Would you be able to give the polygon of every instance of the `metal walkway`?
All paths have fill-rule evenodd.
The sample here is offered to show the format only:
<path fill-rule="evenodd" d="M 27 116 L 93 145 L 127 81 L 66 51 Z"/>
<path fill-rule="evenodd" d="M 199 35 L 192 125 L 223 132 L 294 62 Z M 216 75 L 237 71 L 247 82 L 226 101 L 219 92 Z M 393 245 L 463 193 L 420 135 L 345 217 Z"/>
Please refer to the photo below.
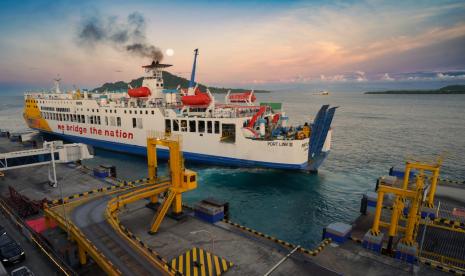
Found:
<path fill-rule="evenodd" d="M 71 220 L 96 247 L 124 275 L 162 275 L 162 274 L 145 256 L 141 254 L 139 250 L 135 250 L 132 246 L 113 229 L 106 219 L 105 214 L 108 203 L 112 196 L 107 195 L 87 202 L 75 208 L 71 215 Z"/>
<path fill-rule="evenodd" d="M 427 226 L 425 234 L 425 241 L 420 252 L 420 256 L 444 264 L 463 270 L 465 269 L 465 237 L 464 233 L 451 231 L 450 230 Z M 419 228 L 419 233 L 417 241 L 421 244 L 421 234 L 423 233 L 425 225 L 421 225 Z"/>
<path fill-rule="evenodd" d="M 77 161 L 79 160 L 88 159 L 93 157 L 89 152 L 87 146 L 79 143 L 75 144 L 65 144 L 61 141 L 54 141 L 52 142 L 44 142 L 43 148 L 4 153 L 0 153 L 0 171 L 19 168 L 34 166 L 48 164 L 52 162 L 64 163 Z"/>

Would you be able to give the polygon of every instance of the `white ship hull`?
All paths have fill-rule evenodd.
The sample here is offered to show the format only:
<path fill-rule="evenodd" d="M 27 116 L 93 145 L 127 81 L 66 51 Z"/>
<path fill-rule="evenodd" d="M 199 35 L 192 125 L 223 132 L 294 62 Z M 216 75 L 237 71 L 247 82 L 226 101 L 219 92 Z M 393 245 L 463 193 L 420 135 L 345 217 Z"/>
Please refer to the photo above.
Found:
<path fill-rule="evenodd" d="M 185 131 L 172 131 L 182 136 L 182 148 L 185 159 L 189 161 L 231 166 L 260 167 L 316 171 L 329 152 L 330 135 L 328 135 L 322 153 L 317 159 L 309 160 L 308 154 L 309 148 L 309 138 L 301 140 L 278 140 L 272 141 L 248 139 L 241 135 L 236 135 L 235 143 L 221 142 L 221 129 L 215 132 L 215 121 L 219 122 L 220 129 L 223 124 L 234 124 L 236 128 L 236 133 L 240 134 L 243 123 L 246 118 L 187 118 L 165 117 L 160 108 L 143 109 L 137 108 L 119 109 L 109 108 L 100 108 L 94 100 L 79 101 L 81 105 L 76 105 L 76 101 L 42 100 L 36 100 L 38 109 L 43 110 L 60 107 L 67 111 L 55 121 L 51 112 L 41 111 L 41 118 L 48 125 L 48 129 L 42 128 L 32 119 L 27 120 L 30 127 L 44 133 L 57 135 L 64 139 L 76 142 L 82 142 L 100 148 L 116 151 L 142 155 L 146 155 L 146 143 L 147 131 L 165 132 L 165 119 L 174 120 L 186 120 L 189 126 L 189 121 L 195 121 L 198 130 L 199 121 L 212 122 L 212 133 L 208 133 L 208 128 L 203 132 L 190 132 L 189 128 Z M 93 124 L 73 122 L 65 117 L 77 114 L 86 118 L 93 116 L 100 116 L 100 124 Z M 132 123 L 134 118 L 141 125 L 134 128 Z M 121 118 L 120 126 L 116 126 L 116 117 Z M 164 150 L 160 149 L 160 157 L 164 156 Z M 115 126 L 110 126 L 114 120 Z M 111 115 L 108 110 L 112 110 Z"/>
<path fill-rule="evenodd" d="M 146 155 L 146 140 L 148 132 L 173 133 L 182 136 L 181 147 L 186 160 L 212 164 L 232 166 L 261 167 L 316 171 L 330 151 L 331 131 L 330 126 L 336 107 L 323 106 L 318 113 L 315 122 L 295 127 L 287 126 L 288 117 L 280 109 L 274 110 L 271 104 L 255 105 L 253 91 L 241 94 L 227 95 L 224 104 L 217 104 L 209 91 L 204 93 L 190 85 L 188 90 L 184 92 L 180 89 L 163 89 L 162 69 L 171 66 L 154 62 L 150 65 L 143 66 L 148 74 L 144 79 L 141 87 L 128 89 L 128 93 L 83 93 L 76 91 L 65 93 L 60 92 L 57 79 L 56 91 L 49 93 L 26 93 L 24 117 L 29 127 L 45 133 L 55 135 L 74 142 L 82 142 L 96 147 L 142 155 Z M 167 150 L 160 147 L 159 156 L 163 157 Z M 191 84 L 194 84 L 195 61 Z M 245 105 L 237 105 L 240 101 Z"/>

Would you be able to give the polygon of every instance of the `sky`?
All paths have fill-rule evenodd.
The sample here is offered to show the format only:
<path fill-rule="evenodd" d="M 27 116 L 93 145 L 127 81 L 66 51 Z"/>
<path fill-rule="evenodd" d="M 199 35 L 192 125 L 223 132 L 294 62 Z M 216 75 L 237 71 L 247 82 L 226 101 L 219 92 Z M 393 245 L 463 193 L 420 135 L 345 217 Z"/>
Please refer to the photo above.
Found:
<path fill-rule="evenodd" d="M 93 88 L 103 83 L 122 80 L 127 81 L 144 75 L 141 65 L 151 63 L 150 58 L 125 50 L 128 44 L 142 42 L 160 49 L 164 54 L 162 62 L 175 65 L 168 71 L 188 78 L 191 70 L 194 49 L 199 49 L 197 78 L 199 82 L 220 86 L 276 83 L 349 82 L 377 81 L 381 82 L 447 80 L 465 81 L 465 1 L 459 1 L 275 1 L 194 1 L 107 1 L 16 1 L 2 0 L 0 4 L 0 85 L 13 85 L 25 84 L 35 87 L 50 87 L 53 78 L 59 75 L 65 84 Z M 82 32 L 87 23 L 91 21 L 111 32 L 103 38 L 94 36 L 92 41 L 83 41 Z M 139 32 L 118 45 L 113 38 L 115 33 L 126 29 Z M 144 25 L 135 31 L 133 15 L 144 20 Z"/>

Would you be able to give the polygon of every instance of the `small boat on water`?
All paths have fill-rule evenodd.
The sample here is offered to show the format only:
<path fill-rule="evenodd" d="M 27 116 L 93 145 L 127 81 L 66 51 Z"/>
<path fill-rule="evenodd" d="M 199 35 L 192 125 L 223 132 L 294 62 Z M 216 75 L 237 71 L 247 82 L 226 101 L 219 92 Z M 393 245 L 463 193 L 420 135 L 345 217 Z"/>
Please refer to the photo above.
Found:
<path fill-rule="evenodd" d="M 329 95 L 329 91 L 325 90 L 321 90 L 323 91 L 320 91 L 316 93 L 312 94 L 315 95 Z"/>

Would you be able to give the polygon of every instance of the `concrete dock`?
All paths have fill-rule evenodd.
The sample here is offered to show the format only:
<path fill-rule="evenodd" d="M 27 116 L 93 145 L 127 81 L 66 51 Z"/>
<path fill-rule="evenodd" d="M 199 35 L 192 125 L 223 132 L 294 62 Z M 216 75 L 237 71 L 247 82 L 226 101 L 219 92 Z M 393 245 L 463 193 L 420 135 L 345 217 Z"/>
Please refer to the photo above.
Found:
<path fill-rule="evenodd" d="M 146 207 L 147 200 L 141 200 L 126 206 L 119 216 L 121 224 L 133 233 L 144 244 L 164 258 L 169 263 L 192 248 L 200 248 L 204 252 L 209 252 L 234 264 L 225 274 L 230 275 L 264 275 L 290 253 L 295 245 L 274 239 L 269 239 L 223 221 L 213 224 L 204 221 L 194 216 L 191 209 L 185 208 L 186 217 L 180 221 L 166 216 L 158 232 L 153 235 L 148 234 L 150 224 L 156 212 Z M 355 222 L 352 234 L 355 239 L 339 245 L 333 243 L 325 246 L 314 256 L 299 249 L 274 270 L 271 275 L 358 275 L 362 273 L 366 275 L 436 275 L 444 273 L 422 264 L 415 266 L 363 249 L 356 239 L 370 228 L 370 216 L 362 216 Z M 110 226 L 105 224 L 103 213 L 108 200 L 118 194 L 108 195 L 103 193 L 93 195 L 67 211 L 68 217 L 97 248 L 119 268 L 123 275 L 159 274 L 135 248 L 129 246 Z M 60 189 L 51 187 L 48 183 L 48 166 L 18 169 L 6 172 L 5 176 L 0 178 L 0 195 L 7 200 L 9 196 L 8 186 L 13 186 L 18 193 L 34 201 L 52 201 L 93 190 L 109 187 L 117 184 L 116 180 L 95 178 L 87 171 L 72 165 L 57 164 L 57 175 L 63 194 L 60 193 Z M 11 142 L 5 138 L 0 138 L 0 153 L 24 149 L 20 144 Z M 93 261 L 84 268 L 77 266 L 76 270 L 83 274 L 98 275 L 103 273 Z M 59 229 L 55 228 L 53 231 L 64 233 Z M 63 242 L 68 242 L 64 234 Z M 452 190 L 452 195 L 457 194 Z"/>

